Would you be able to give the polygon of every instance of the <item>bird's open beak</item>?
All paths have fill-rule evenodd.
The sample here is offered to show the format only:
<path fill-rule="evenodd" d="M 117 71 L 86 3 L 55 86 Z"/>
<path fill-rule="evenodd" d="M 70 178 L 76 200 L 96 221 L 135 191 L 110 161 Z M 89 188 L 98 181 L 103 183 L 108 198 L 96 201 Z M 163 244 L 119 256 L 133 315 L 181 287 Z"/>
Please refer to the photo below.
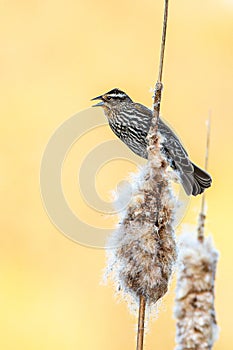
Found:
<path fill-rule="evenodd" d="M 102 94 L 101 96 L 98 96 L 92 99 L 91 100 L 91 101 L 96 100 L 102 100 L 98 103 L 91 106 L 93 107 L 102 106 L 104 105 L 104 102 L 102 98 Z"/>

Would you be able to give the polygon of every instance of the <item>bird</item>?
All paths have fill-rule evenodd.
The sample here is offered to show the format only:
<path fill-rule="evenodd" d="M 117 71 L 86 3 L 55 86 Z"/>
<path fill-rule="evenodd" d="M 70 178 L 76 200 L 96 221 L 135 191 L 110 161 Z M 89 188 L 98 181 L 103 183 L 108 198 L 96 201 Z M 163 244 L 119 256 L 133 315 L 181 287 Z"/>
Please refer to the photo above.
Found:
<path fill-rule="evenodd" d="M 117 88 L 114 88 L 108 92 L 94 98 L 91 100 L 101 100 L 92 107 L 102 107 L 110 127 L 117 137 L 127 145 L 134 153 L 143 158 L 148 159 L 148 150 L 147 152 L 148 143 L 147 136 L 151 125 L 153 114 L 152 110 L 141 104 L 133 101 L 125 92 Z M 160 118 L 159 119 L 158 130 L 162 136 L 161 150 L 172 169 L 178 172 L 182 186 L 189 197 L 191 195 L 196 196 L 204 192 L 204 190 L 210 187 L 212 182 L 212 179 L 210 175 L 192 162 L 189 157 L 187 152 L 178 137 L 170 127 Z"/>

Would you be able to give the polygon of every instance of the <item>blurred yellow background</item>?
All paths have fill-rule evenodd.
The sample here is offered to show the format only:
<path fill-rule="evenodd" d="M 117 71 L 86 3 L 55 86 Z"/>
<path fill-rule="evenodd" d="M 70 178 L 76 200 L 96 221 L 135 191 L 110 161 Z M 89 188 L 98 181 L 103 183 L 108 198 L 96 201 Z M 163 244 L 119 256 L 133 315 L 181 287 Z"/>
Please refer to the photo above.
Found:
<path fill-rule="evenodd" d="M 0 177 L 1 203 L 0 301 L 1 305 L 0 322 L 1 335 L 0 348 L 5 350 L 16 349 L 30 350 L 43 349 L 69 350 L 82 349 L 135 349 L 135 320 L 129 313 L 125 304 L 115 302 L 112 288 L 99 285 L 105 262 L 105 251 L 83 247 L 66 238 L 55 228 L 44 211 L 40 196 L 39 177 L 40 163 L 44 149 L 51 135 L 58 126 L 72 115 L 90 106 L 90 99 L 117 86 L 125 91 L 134 99 L 150 106 L 152 102 L 150 88 L 154 86 L 157 74 L 163 11 L 163 1 L 149 0 L 89 1 L 67 1 L 1 0 L 0 5 L 0 43 L 1 143 L 1 173 Z M 170 3 L 170 9 L 164 73 L 164 91 L 162 105 L 162 114 L 178 132 L 194 161 L 200 165 L 204 164 L 205 138 L 205 121 L 211 108 L 212 114 L 211 152 L 209 170 L 213 177 L 213 187 L 208 192 L 208 219 L 206 231 L 213 234 L 216 246 L 221 254 L 217 272 L 216 299 L 217 318 L 221 329 L 220 338 L 215 346 L 216 350 L 231 350 L 233 342 L 232 321 L 232 297 L 233 293 L 232 264 L 233 235 L 231 231 L 232 199 L 233 194 L 232 175 L 233 120 L 232 116 L 233 76 L 233 0 L 177 0 Z M 156 349 L 165 350 L 174 348 L 175 322 L 172 316 L 174 293 L 173 287 L 164 300 L 156 321 L 152 323 L 146 339 L 146 349 Z M 79 146 L 75 145 L 76 152 L 65 170 L 64 180 L 68 199 L 77 206 L 76 199 L 79 193 L 73 190 L 78 163 L 99 140 L 99 135 L 94 133 Z M 113 177 L 117 170 L 116 164 L 103 170 L 97 181 L 97 189 L 103 198 L 107 198 L 108 192 L 132 167 L 120 162 L 118 176 Z M 101 217 L 91 217 L 90 210 L 83 202 L 81 207 L 83 218 L 95 225 L 109 225 L 108 219 Z M 200 198 L 193 198 L 184 222 L 194 224 L 200 207 Z M 107 140 L 115 137 L 107 128 L 104 133 Z"/>

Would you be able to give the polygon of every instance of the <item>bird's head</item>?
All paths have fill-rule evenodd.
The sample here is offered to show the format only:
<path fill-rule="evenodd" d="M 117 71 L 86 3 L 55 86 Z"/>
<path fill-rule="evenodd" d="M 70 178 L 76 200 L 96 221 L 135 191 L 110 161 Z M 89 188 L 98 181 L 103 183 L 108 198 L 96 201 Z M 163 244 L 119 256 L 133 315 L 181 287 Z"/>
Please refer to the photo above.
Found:
<path fill-rule="evenodd" d="M 124 103 L 128 103 L 133 102 L 131 98 L 124 92 L 116 88 L 102 95 L 96 97 L 91 100 L 100 100 L 100 102 L 92 106 L 95 107 L 100 106 L 104 108 L 111 109 L 115 107 L 117 107 Z"/>

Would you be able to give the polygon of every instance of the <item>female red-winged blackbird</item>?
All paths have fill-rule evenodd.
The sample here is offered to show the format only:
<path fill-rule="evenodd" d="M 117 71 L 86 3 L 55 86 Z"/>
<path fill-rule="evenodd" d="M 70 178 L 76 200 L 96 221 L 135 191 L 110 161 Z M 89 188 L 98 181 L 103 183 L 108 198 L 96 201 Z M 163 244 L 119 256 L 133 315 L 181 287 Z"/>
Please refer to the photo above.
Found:
<path fill-rule="evenodd" d="M 102 106 L 110 126 L 114 133 L 136 154 L 144 158 L 148 158 L 147 149 L 148 143 L 147 138 L 152 118 L 152 111 L 143 105 L 138 103 L 133 102 L 131 98 L 124 92 L 118 89 L 114 89 L 91 100 L 102 100 L 94 106 Z M 179 139 L 169 127 L 159 118 L 159 131 L 163 137 L 162 150 L 169 162 L 172 168 L 179 172 L 182 184 L 187 195 L 193 195 L 195 196 L 202 193 L 207 188 L 211 186 L 212 179 L 209 174 L 191 162 L 186 151 L 182 145 Z"/>

